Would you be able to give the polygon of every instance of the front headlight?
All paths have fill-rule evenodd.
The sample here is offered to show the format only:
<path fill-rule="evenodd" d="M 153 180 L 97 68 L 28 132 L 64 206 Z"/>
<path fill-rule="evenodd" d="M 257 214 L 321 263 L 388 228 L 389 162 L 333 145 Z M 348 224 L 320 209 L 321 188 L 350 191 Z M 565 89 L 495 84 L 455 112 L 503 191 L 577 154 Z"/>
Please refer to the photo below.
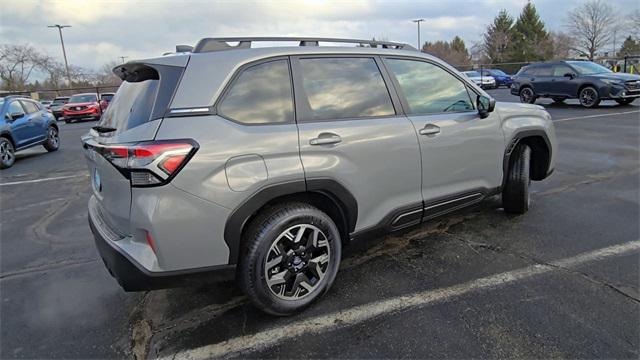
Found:
<path fill-rule="evenodd" d="M 623 86 L 624 82 L 623 80 L 611 79 L 602 79 L 602 81 L 610 85 L 618 85 Z"/>

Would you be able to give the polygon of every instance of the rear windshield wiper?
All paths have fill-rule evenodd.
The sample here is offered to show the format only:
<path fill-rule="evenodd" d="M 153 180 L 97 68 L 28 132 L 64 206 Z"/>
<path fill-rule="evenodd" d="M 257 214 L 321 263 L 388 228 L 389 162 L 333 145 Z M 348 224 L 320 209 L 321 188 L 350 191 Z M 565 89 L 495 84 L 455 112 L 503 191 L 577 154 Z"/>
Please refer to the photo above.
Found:
<path fill-rule="evenodd" d="M 91 128 L 99 133 L 106 133 L 115 131 L 118 129 L 112 127 L 98 125 Z"/>

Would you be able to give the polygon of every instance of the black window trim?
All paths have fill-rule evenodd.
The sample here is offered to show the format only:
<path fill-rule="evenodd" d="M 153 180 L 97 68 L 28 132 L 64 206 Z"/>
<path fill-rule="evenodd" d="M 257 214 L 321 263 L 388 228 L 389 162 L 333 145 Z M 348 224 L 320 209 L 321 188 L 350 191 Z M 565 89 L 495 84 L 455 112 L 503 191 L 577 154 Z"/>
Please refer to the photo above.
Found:
<path fill-rule="evenodd" d="M 294 99 L 296 114 L 297 123 L 308 123 L 344 121 L 393 118 L 404 117 L 399 97 L 393 86 L 391 79 L 385 68 L 379 55 L 369 54 L 352 54 L 336 53 L 334 54 L 320 54 L 294 55 L 290 56 L 291 60 L 291 67 L 293 71 L 294 93 Z M 380 73 L 393 107 L 394 113 L 387 115 L 335 118 L 319 119 L 311 117 L 311 110 L 303 106 L 299 106 L 307 96 L 303 89 L 302 82 L 302 71 L 299 60 L 304 59 L 316 59 L 318 58 L 366 58 L 373 59 Z"/>
<path fill-rule="evenodd" d="M 394 56 L 383 56 L 382 61 L 385 68 L 390 77 L 394 87 L 399 97 L 404 116 L 424 116 L 448 114 L 461 114 L 470 113 L 478 114 L 476 101 L 478 96 L 484 96 L 473 87 L 469 85 L 472 81 L 470 79 L 466 79 L 438 63 L 430 59 L 421 57 L 392 55 Z M 435 66 L 443 70 L 462 82 L 466 89 L 467 93 L 474 108 L 473 110 L 450 111 L 444 112 L 422 113 L 410 113 L 410 107 L 405 95 L 395 75 L 388 67 L 386 59 L 409 60 L 424 62 Z M 471 98 L 471 94 L 475 94 L 476 99 Z"/>
<path fill-rule="evenodd" d="M 213 106 L 211 106 L 209 111 L 203 112 L 184 114 L 187 115 L 216 115 L 228 121 L 244 126 L 263 126 L 286 125 L 291 125 L 296 123 L 296 115 L 295 90 L 292 72 L 291 62 L 288 56 L 280 56 L 264 58 L 246 63 L 240 66 L 228 80 L 223 87 Z M 286 61 L 289 73 L 289 77 L 291 90 L 291 95 L 293 110 L 293 115 L 291 121 L 281 122 L 255 123 L 248 123 L 237 120 L 224 115 L 219 110 L 219 106 L 225 99 L 231 89 L 239 78 L 242 73 L 249 68 L 267 63 L 282 60 Z M 206 106 L 198 108 L 206 108 Z"/>

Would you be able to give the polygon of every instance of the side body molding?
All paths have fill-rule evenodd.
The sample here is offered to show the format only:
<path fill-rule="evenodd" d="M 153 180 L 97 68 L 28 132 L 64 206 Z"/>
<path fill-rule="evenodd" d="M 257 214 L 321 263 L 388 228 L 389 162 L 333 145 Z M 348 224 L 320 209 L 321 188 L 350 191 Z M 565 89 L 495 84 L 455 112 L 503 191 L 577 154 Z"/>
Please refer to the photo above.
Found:
<path fill-rule="evenodd" d="M 345 187 L 335 180 L 327 178 L 311 178 L 311 179 L 290 181 L 266 186 L 257 191 L 234 210 L 225 225 L 224 234 L 224 239 L 229 249 L 229 264 L 237 264 L 239 255 L 242 232 L 248 220 L 260 209 L 265 205 L 273 200 L 290 195 L 298 194 L 302 195 L 312 193 L 319 194 L 329 198 L 340 211 L 345 223 L 348 233 L 353 232 L 356 224 L 358 211 L 357 203 L 354 197 Z"/>

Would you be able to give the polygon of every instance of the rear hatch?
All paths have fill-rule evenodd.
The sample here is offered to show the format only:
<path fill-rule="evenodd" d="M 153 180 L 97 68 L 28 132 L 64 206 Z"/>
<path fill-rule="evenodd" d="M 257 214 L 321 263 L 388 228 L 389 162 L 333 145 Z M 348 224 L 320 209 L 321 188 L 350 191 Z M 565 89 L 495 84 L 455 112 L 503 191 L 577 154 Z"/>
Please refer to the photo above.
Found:
<path fill-rule="evenodd" d="M 97 126 L 93 127 L 82 139 L 91 179 L 91 187 L 98 204 L 95 209 L 113 233 L 122 236 L 130 233 L 129 224 L 132 193 L 132 186 L 151 186 L 162 183 L 162 176 L 145 175 L 146 170 L 142 169 L 158 149 L 152 146 L 155 135 L 173 95 L 188 59 L 180 59 L 179 66 L 139 62 L 123 64 L 113 70 L 123 81 Z M 138 176 L 131 168 L 140 167 L 142 176 Z M 141 177 L 142 181 L 136 181 L 136 176 Z"/>

